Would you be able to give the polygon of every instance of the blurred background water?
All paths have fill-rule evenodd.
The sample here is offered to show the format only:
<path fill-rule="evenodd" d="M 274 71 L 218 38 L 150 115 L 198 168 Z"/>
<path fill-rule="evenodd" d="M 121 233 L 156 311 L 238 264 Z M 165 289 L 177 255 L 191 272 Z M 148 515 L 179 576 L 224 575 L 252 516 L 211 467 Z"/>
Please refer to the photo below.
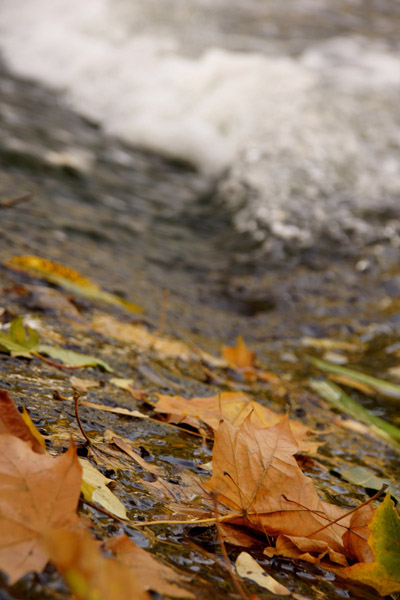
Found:
<path fill-rule="evenodd" d="M 269 0 L 230 1 L 186 0 L 30 0 L 1 0 L 0 47 L 7 65 L 16 73 L 33 78 L 59 91 L 70 106 L 132 144 L 190 164 L 216 182 L 215 198 L 231 212 L 236 232 L 249 234 L 265 252 L 279 261 L 289 252 L 322 244 L 338 249 L 386 241 L 397 246 L 400 240 L 400 101 L 400 4 L 383 0 L 304 0 L 279 3 Z"/>

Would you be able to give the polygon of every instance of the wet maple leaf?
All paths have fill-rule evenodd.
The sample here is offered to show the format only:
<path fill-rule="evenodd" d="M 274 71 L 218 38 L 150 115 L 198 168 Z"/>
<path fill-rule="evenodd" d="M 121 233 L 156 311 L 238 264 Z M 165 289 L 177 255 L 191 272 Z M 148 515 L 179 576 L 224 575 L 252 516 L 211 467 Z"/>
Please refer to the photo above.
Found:
<path fill-rule="evenodd" d="M 369 525 L 370 534 L 368 538 L 368 543 L 373 553 L 373 562 L 358 563 L 349 568 L 345 569 L 343 574 L 351 578 L 374 587 L 382 596 L 400 592 L 400 519 L 395 509 L 394 504 L 388 492 L 383 502 L 376 510 L 373 518 Z"/>
<path fill-rule="evenodd" d="M 77 518 L 76 511 L 80 494 L 81 478 L 81 468 L 78 462 L 75 448 L 71 446 L 67 453 L 55 458 L 34 452 L 26 442 L 12 435 L 1 434 L 0 442 L 0 569 L 7 573 L 12 584 L 29 571 L 42 571 L 49 558 L 43 538 L 51 527 L 61 527 L 74 522 Z"/>
<path fill-rule="evenodd" d="M 9 395 L 7 391 L 0 390 L 0 434 L 8 433 L 17 437 L 26 442 L 31 446 L 33 451 L 40 454 L 44 453 L 45 449 L 37 434 L 39 434 L 29 418 L 24 418 L 18 410 L 12 399 Z"/>
<path fill-rule="evenodd" d="M 269 427 L 281 421 L 282 416 L 253 400 L 245 394 L 240 392 L 224 392 L 211 397 L 187 399 L 180 396 L 172 396 L 157 394 L 158 401 L 154 408 L 155 412 L 179 416 L 178 422 L 182 422 L 182 418 L 190 417 L 192 426 L 200 427 L 200 420 L 214 430 L 218 429 L 221 418 L 237 426 L 241 425 L 249 415 L 253 426 L 259 428 Z M 320 443 L 305 440 L 310 431 L 308 427 L 296 420 L 290 420 L 291 430 L 299 445 L 299 450 L 306 452 L 315 452 Z"/>
<path fill-rule="evenodd" d="M 223 420 L 216 433 L 213 454 L 213 474 L 206 487 L 216 494 L 221 503 L 235 511 L 232 515 L 232 521 L 242 523 L 277 538 L 281 535 L 294 536 L 326 542 L 329 555 L 332 561 L 345 554 L 342 539 L 350 520 L 346 511 L 336 506 L 324 502 L 320 499 L 310 478 L 306 477 L 298 466 L 294 457 L 298 447 L 286 417 L 277 425 L 264 429 L 255 428 L 249 417 L 238 428 Z M 316 552 L 320 553 L 320 547 L 316 543 Z M 341 519 L 339 523 L 331 523 L 337 519 Z M 346 562 L 340 559 L 341 564 Z"/>
<path fill-rule="evenodd" d="M 125 565 L 129 566 L 136 575 L 140 584 L 144 590 L 151 590 L 164 595 L 172 596 L 178 598 L 194 598 L 193 594 L 176 584 L 188 584 L 191 579 L 176 572 L 170 567 L 158 561 L 148 552 L 139 547 L 124 534 L 107 542 L 106 548 L 111 550 L 119 559 Z"/>
<path fill-rule="evenodd" d="M 70 530 L 66 529 L 48 531 L 46 538 L 46 548 L 52 562 L 63 576 L 76 600 L 150 600 L 150 596 L 145 592 L 134 572 L 119 561 L 111 558 L 107 558 L 101 553 L 100 543 L 95 541 L 87 531 L 83 529 Z"/>

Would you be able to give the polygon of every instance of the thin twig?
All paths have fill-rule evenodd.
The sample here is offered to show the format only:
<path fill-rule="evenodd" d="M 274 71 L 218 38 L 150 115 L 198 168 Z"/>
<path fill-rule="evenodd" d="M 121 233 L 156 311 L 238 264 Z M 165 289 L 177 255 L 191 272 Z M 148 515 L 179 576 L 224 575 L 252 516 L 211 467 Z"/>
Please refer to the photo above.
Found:
<path fill-rule="evenodd" d="M 166 289 L 163 294 L 163 298 L 160 317 L 158 328 L 156 332 L 157 336 L 161 335 L 165 325 L 166 316 L 167 304 L 168 298 L 170 294 L 170 290 Z"/>
<path fill-rule="evenodd" d="M 11 208 L 16 205 L 29 200 L 33 197 L 31 193 L 27 193 L 27 194 L 1 202 L 0 203 L 0 209 L 7 208 Z"/>
<path fill-rule="evenodd" d="M 58 363 L 54 362 L 37 352 L 33 352 L 34 356 L 35 356 L 44 362 L 52 366 L 62 369 L 71 370 L 75 370 L 83 367 L 81 366 L 73 366 L 65 365 Z"/>
<path fill-rule="evenodd" d="M 385 491 L 388 487 L 388 484 L 383 484 L 381 489 L 373 496 L 363 503 L 347 512 L 343 515 L 331 522 L 330 522 L 324 526 L 308 535 L 307 537 L 313 536 L 325 529 L 337 523 L 344 518 L 355 512 L 364 506 L 368 505 L 374 500 L 381 496 Z M 350 528 L 345 527 L 348 529 Z"/>
<path fill-rule="evenodd" d="M 79 402 L 80 396 L 79 392 L 75 391 L 73 395 L 74 405 L 76 418 L 78 423 L 79 428 L 83 436 L 90 446 L 92 446 L 92 442 L 83 429 L 79 414 Z"/>
<path fill-rule="evenodd" d="M 218 505 L 217 498 L 216 494 L 213 494 L 214 508 L 216 519 L 215 524 L 217 529 L 218 537 L 221 548 L 222 553 L 228 572 L 236 589 L 243 600 L 250 600 L 249 596 L 242 586 L 236 574 L 233 569 L 226 550 L 225 544 L 219 522 L 218 517 Z"/>

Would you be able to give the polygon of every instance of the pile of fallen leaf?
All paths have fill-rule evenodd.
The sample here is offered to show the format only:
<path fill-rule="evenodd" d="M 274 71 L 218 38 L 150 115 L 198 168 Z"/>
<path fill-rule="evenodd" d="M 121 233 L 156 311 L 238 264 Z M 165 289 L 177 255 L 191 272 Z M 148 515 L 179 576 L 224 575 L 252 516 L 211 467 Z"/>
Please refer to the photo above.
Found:
<path fill-rule="evenodd" d="M 114 384 L 151 406 L 155 417 L 172 426 L 185 426 L 187 431 L 213 442 L 212 463 L 203 465 L 204 472 L 213 471 L 207 479 L 184 473 L 179 492 L 157 467 L 143 460 L 128 439 L 105 432 L 101 442 L 86 435 L 79 418 L 79 405 L 141 419 L 152 418 L 147 414 L 79 399 L 95 382 L 72 377 L 76 416 L 84 442 L 90 449 L 92 458 L 105 453 L 125 469 L 128 458 L 152 474 L 143 484 L 147 490 L 162 500 L 169 518 L 150 522 L 131 522 L 123 505 L 110 488 L 110 482 L 89 461 L 77 457 L 76 443 L 71 439 L 68 452 L 54 456 L 47 453 L 46 444 L 26 412 L 19 412 L 7 391 L 0 391 L 0 569 L 6 573 L 11 584 L 32 571 L 41 572 L 49 562 L 60 572 L 75 598 L 82 600 L 112 600 L 149 597 L 149 590 L 175 597 L 191 597 L 190 578 L 157 561 L 125 535 L 98 541 L 93 535 L 94 524 L 80 514 L 81 501 L 97 508 L 107 515 L 138 528 L 178 523 L 216 527 L 226 561 L 225 543 L 248 549 L 262 539 L 266 556 L 278 555 L 308 561 L 334 571 L 340 577 L 368 584 L 382 595 L 400 592 L 400 520 L 389 493 L 377 507 L 370 500 L 351 510 L 321 500 L 312 480 L 303 473 L 300 465 L 305 453 L 315 453 L 319 445 L 305 424 L 276 413 L 254 400 L 243 391 L 222 391 L 215 396 L 186 399 L 178 395 L 156 394 L 155 401 L 145 390 L 135 389 L 133 380 L 114 378 Z M 236 347 L 224 347 L 220 359 L 197 348 L 150 331 L 141 324 L 120 322 L 113 316 L 98 312 L 89 325 L 92 330 L 165 357 L 198 361 L 205 374 L 224 388 L 229 384 L 230 372 L 234 372 L 245 382 L 259 382 L 282 394 L 282 383 L 276 375 L 257 366 L 254 355 L 240 338 Z M 112 369 L 105 361 L 48 344 L 41 344 L 38 333 L 17 317 L 0 334 L 0 350 L 15 357 L 42 360 L 55 368 L 74 369 L 92 366 L 111 373 Z M 72 294 L 137 312 L 138 307 L 103 291 L 87 279 L 61 265 L 35 257 L 15 257 L 7 266 L 47 280 Z M 249 554 L 242 552 L 236 562 L 236 574 L 254 580 L 274 593 L 283 595 L 292 593 L 266 574 Z M 248 592 L 237 584 L 242 597 L 249 598 Z"/>

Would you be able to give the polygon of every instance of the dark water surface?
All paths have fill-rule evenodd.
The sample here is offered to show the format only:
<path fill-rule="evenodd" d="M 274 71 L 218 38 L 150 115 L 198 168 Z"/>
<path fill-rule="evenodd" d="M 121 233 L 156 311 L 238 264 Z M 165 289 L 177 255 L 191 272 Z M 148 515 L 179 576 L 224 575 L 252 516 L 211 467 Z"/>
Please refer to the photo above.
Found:
<path fill-rule="evenodd" d="M 34 83 L 18 79 L 2 69 L 0 83 L 0 202 L 31 193 L 31 200 L 0 211 L 0 259 L 17 254 L 34 254 L 62 262 L 89 276 L 105 288 L 130 298 L 145 308 L 145 319 L 156 326 L 160 315 L 164 290 L 171 290 L 167 308 L 166 331 L 218 354 L 220 343 L 230 343 L 240 334 L 272 370 L 300 379 L 303 368 L 300 340 L 306 336 L 362 341 L 369 344 L 368 362 L 363 366 L 373 374 L 382 375 L 396 362 L 385 351 L 398 340 L 400 321 L 398 299 L 400 292 L 400 273 L 397 266 L 397 248 L 383 242 L 379 252 L 322 252 L 319 247 L 289 253 L 281 262 L 269 263 L 251 238 L 233 232 L 229 211 L 215 199 L 216 182 L 181 164 L 177 164 L 150 153 L 143 152 L 104 134 L 99 127 L 66 109 L 55 94 Z M 333 585 L 331 575 L 309 565 L 275 558 L 269 565 L 283 582 L 297 585 L 298 592 L 309 598 L 375 598 L 374 594 L 337 582 Z M 157 549 L 161 555 L 166 552 L 165 539 L 170 561 L 187 568 L 194 565 L 209 582 L 215 582 L 219 589 L 216 598 L 227 598 L 223 573 L 210 566 L 210 560 L 188 548 L 186 531 L 178 529 L 159 534 Z M 363 456 L 392 475 L 396 472 L 396 453 L 366 440 Z M 354 441 L 345 433 L 340 440 L 332 440 L 326 451 L 327 459 L 354 460 Z M 355 491 L 318 473 L 317 478 L 333 499 L 340 492 L 350 503 Z M 328 420 L 320 405 L 293 396 L 293 408 L 314 411 L 310 416 L 311 423 Z M 33 368 L 30 383 L 14 389 L 22 394 L 40 393 L 40 379 Z M 16 360 L 9 362 L 4 372 L 21 382 L 28 377 Z M 205 460 L 208 452 L 184 439 L 182 461 L 191 452 Z M 393 403 L 379 401 L 373 409 L 390 418 L 398 413 Z M 158 431 L 150 427 L 141 434 L 150 447 Z M 46 382 L 47 390 L 64 384 L 55 376 Z M 0 281 L 9 284 L 9 273 L 1 266 Z M 101 419 L 92 418 L 93 429 L 101 426 Z M 208 597 L 201 584 L 198 598 Z M 137 510 L 150 510 L 144 500 Z M 176 435 L 170 445 L 179 446 Z M 15 597 L 23 598 L 23 589 Z M 212 549 L 218 543 L 211 539 Z"/>

